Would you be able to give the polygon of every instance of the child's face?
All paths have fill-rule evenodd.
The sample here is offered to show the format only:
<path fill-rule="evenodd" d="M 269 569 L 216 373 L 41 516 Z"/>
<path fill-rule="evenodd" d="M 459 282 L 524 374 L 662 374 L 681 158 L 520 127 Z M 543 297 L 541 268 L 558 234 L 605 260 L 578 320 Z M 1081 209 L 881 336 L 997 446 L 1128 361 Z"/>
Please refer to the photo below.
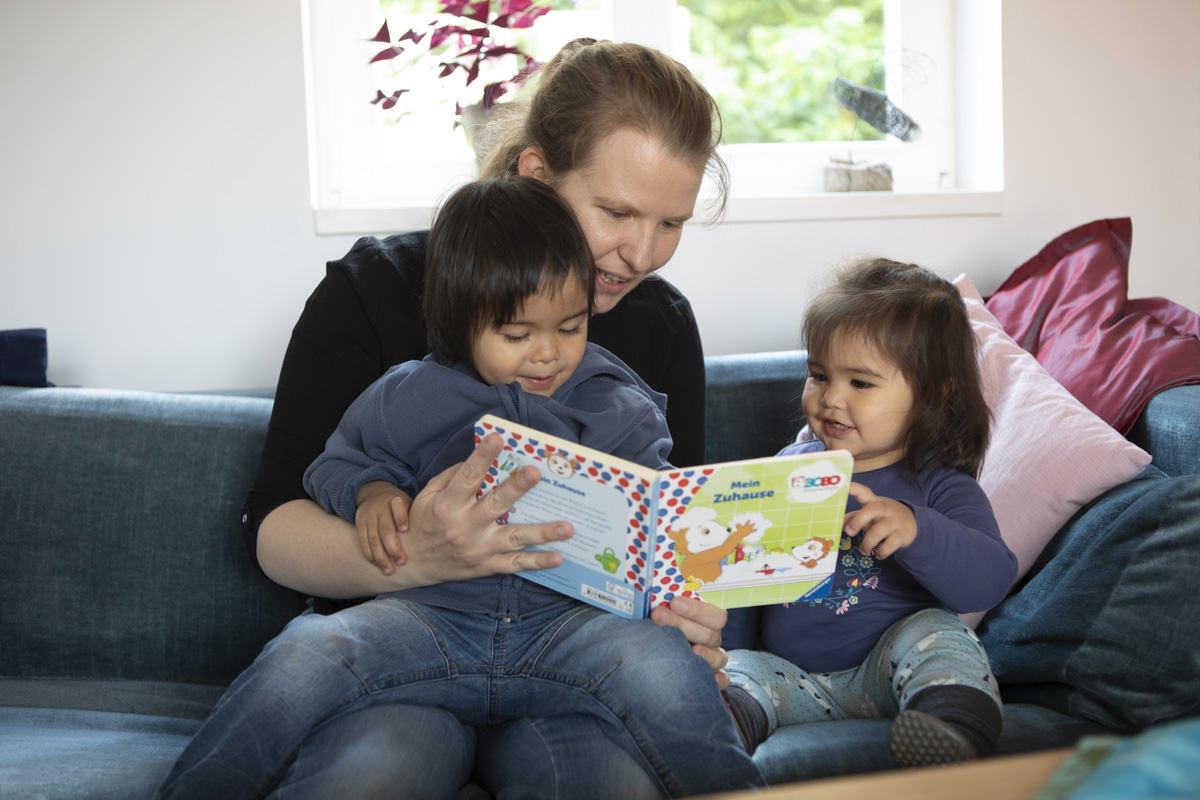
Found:
<path fill-rule="evenodd" d="M 849 450 L 855 459 L 854 472 L 877 469 L 900 461 L 905 456 L 901 444 L 913 406 L 913 393 L 907 381 L 892 362 L 882 357 L 875 348 L 852 337 L 835 335 L 828 349 L 825 362 L 808 361 L 809 374 L 803 393 L 803 407 L 812 432 L 830 449 Z"/>
<path fill-rule="evenodd" d="M 586 341 L 588 310 L 586 290 L 577 280 L 567 280 L 559 291 L 551 293 L 541 291 L 526 299 L 512 320 L 500 325 L 489 325 L 475 338 L 472 349 L 472 365 L 487 384 L 519 382 L 526 392 L 549 397 L 570 378 L 583 357 Z"/>

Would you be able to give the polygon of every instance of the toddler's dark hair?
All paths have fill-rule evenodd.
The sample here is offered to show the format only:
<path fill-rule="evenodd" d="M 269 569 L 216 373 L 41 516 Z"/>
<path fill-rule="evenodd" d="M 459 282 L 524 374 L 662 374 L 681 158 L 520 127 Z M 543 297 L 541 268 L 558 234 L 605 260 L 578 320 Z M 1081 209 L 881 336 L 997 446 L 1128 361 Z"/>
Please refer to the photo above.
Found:
<path fill-rule="evenodd" d="M 568 280 L 579 280 L 586 289 L 589 315 L 593 310 L 595 286 L 593 257 L 586 238 L 571 208 L 550 185 L 536 179 L 512 176 L 473 182 L 460 187 L 441 205 L 431 228 L 425 258 L 426 269 L 423 308 L 431 351 L 449 361 L 469 360 L 475 337 L 488 326 L 503 324 L 514 318 L 525 299 L 541 291 L 559 291 Z"/>
<path fill-rule="evenodd" d="M 913 392 L 913 408 L 902 444 L 906 454 L 904 461 L 914 472 L 928 462 L 940 462 L 977 478 L 989 442 L 991 414 L 983 395 L 975 341 L 964 302 L 952 283 L 921 267 L 880 258 L 872 258 L 853 263 L 837 273 L 835 281 L 811 302 L 802 325 L 802 345 L 817 364 L 825 361 L 835 334 L 870 345 L 899 369 Z"/>

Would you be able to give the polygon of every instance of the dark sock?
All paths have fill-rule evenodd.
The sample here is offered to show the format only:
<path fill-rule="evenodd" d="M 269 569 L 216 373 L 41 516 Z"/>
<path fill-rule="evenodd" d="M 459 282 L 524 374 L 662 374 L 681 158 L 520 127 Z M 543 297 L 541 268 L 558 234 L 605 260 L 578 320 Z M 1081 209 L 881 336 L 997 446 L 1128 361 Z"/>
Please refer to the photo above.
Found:
<path fill-rule="evenodd" d="M 769 733 L 769 722 L 766 712 L 754 697 L 743 689 L 731 685 L 723 694 L 727 705 L 733 717 L 744 747 L 749 754 L 753 754 L 759 744 L 766 740 Z"/>
<path fill-rule="evenodd" d="M 1002 727 L 1002 710 L 988 694 L 979 689 L 958 685 L 928 687 L 916 693 L 905 706 L 905 710 L 914 710 L 923 712 L 950 724 L 968 739 L 979 757 L 991 756 L 995 751 Z"/>

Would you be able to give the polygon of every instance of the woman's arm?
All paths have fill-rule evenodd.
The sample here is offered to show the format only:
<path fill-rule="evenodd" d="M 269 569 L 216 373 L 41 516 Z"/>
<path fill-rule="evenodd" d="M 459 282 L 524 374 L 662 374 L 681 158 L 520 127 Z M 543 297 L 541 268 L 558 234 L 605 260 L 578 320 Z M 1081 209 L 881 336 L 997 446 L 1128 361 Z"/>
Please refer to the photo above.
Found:
<path fill-rule="evenodd" d="M 265 574 L 277 583 L 312 596 L 332 598 L 357 598 L 408 587 L 393 583 L 363 555 L 354 525 L 326 512 L 312 500 L 292 500 L 276 508 L 262 521 L 257 538 L 257 559 Z M 410 571 L 406 577 L 415 578 L 415 571 Z"/>
<path fill-rule="evenodd" d="M 261 524 L 258 539 L 258 559 L 268 577 L 282 585 L 317 597 L 353 598 L 456 580 L 558 566 L 562 555 L 548 551 L 526 551 L 525 547 L 568 538 L 573 533 L 569 523 L 548 523 L 536 525 L 499 525 L 495 520 L 540 479 L 536 467 L 526 467 L 478 502 L 474 497 L 486 471 L 501 450 L 500 437 L 493 435 L 485 438 L 466 461 L 438 474 L 414 500 L 410 513 L 410 526 L 401 536 L 407 562 L 388 576 L 362 556 L 355 525 L 328 514 L 310 500 L 293 500 L 273 510 Z"/>
<path fill-rule="evenodd" d="M 257 474 L 242 511 L 248 553 L 268 576 L 290 587 L 317 597 L 327 597 L 320 588 L 331 583 L 337 597 L 374 596 L 374 581 L 351 580 L 347 585 L 339 581 L 356 574 L 359 566 L 335 555 L 343 529 L 334 520 L 301 511 L 309 501 L 301 480 L 307 467 L 324 451 L 326 441 L 351 403 L 392 365 L 424 357 L 427 347 L 419 307 L 423 281 L 424 233 L 414 233 L 384 239 L 361 238 L 343 258 L 329 263 L 326 274 L 308 299 L 291 335 L 280 371 L 270 423 Z M 353 586 L 362 586 L 362 594 L 354 595 Z M 360 555 L 366 567 L 379 571 Z"/>

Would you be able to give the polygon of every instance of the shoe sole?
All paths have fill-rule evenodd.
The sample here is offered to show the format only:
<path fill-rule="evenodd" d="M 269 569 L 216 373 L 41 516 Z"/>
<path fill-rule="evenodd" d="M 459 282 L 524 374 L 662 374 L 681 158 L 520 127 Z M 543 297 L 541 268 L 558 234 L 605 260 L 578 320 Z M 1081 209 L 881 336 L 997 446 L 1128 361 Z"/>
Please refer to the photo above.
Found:
<path fill-rule="evenodd" d="M 899 767 L 906 768 L 950 764 L 977 759 L 975 750 L 966 737 L 947 722 L 920 711 L 907 710 L 900 713 L 891 724 L 888 737 L 889 749 Z"/>

